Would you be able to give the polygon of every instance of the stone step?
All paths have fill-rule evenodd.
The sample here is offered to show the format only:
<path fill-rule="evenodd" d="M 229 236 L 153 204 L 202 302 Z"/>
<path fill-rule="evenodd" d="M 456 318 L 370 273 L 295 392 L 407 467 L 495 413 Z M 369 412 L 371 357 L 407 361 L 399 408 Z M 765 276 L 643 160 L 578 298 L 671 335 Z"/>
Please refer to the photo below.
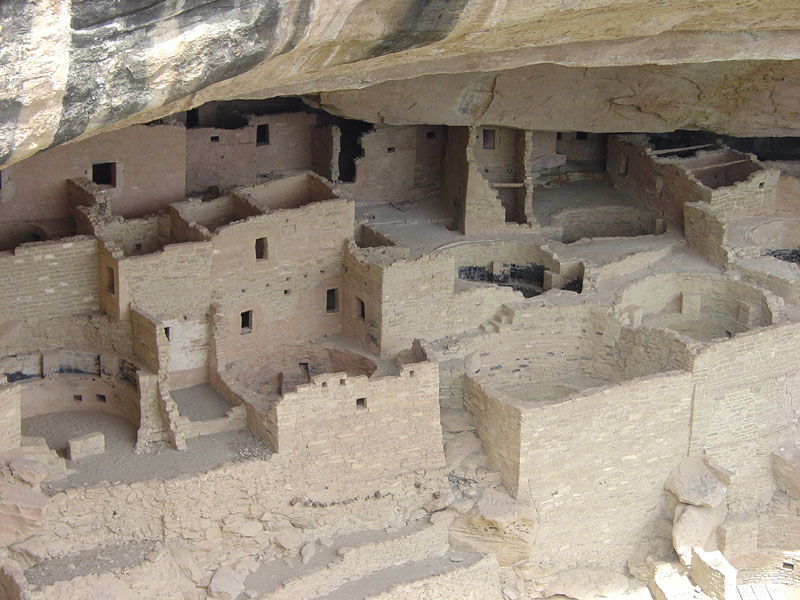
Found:
<path fill-rule="evenodd" d="M 369 573 L 363 577 L 345 584 L 330 594 L 316 597 L 316 600 L 354 600 L 358 599 L 383 600 L 400 600 L 412 597 L 423 597 L 429 600 L 457 598 L 461 599 L 489 600 L 502 598 L 497 571 L 497 566 L 493 559 L 480 554 L 451 550 L 444 555 L 410 562 Z"/>
<path fill-rule="evenodd" d="M 448 548 L 447 542 L 450 519 L 440 519 L 434 524 L 415 522 L 396 532 L 365 532 L 337 539 L 330 548 L 319 550 L 307 565 L 299 566 L 284 562 L 266 565 L 245 581 L 249 593 L 260 592 L 256 597 L 262 600 L 304 600 L 327 595 L 351 581 L 364 577 L 373 572 L 411 562 L 444 555 Z M 365 536 L 370 541 L 358 543 Z M 279 581 L 285 573 L 286 579 Z"/>

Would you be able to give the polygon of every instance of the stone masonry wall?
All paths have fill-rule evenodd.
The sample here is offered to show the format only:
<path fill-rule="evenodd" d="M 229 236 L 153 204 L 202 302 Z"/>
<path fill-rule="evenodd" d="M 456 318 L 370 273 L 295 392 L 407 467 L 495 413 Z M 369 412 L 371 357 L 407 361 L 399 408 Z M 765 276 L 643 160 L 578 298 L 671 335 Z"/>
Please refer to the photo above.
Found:
<path fill-rule="evenodd" d="M 342 256 L 345 240 L 353 235 L 354 202 L 343 200 L 330 200 L 256 216 L 220 228 L 212 238 L 213 256 L 211 271 L 212 301 L 220 307 L 216 313 L 221 327 L 215 329 L 217 360 L 221 367 L 256 350 L 261 351 L 283 344 L 342 332 Z M 327 290 L 338 290 L 340 306 L 328 312 L 326 302 Z M 266 238 L 264 258 L 257 258 L 256 240 Z M 250 327 L 244 327 L 242 314 L 250 312 Z"/>
<path fill-rule="evenodd" d="M 314 376 L 310 384 L 298 386 L 296 391 L 285 394 L 277 405 L 279 452 L 303 460 L 316 461 L 320 477 L 335 475 L 338 481 L 355 482 L 385 478 L 420 469 L 437 469 L 444 465 L 439 417 L 438 390 L 438 367 L 433 363 L 426 362 L 402 365 L 399 375 L 372 379 L 362 376 L 351 377 L 341 373 Z"/>
<path fill-rule="evenodd" d="M 312 129 L 316 123 L 316 116 L 308 113 L 286 113 L 250 117 L 249 124 L 241 129 L 199 128 L 186 130 L 186 192 L 202 192 L 213 185 L 221 188 L 255 184 L 262 180 L 264 175 L 279 171 L 308 169 L 312 167 Z M 269 143 L 257 143 L 257 129 L 259 125 L 268 125 Z"/>
<path fill-rule="evenodd" d="M 83 236 L 56 241 L 34 243 L 19 247 L 13 252 L 0 253 L 0 323 L 28 319 L 38 320 L 89 312 L 98 309 L 97 260 L 98 247 L 96 239 Z"/>
<path fill-rule="evenodd" d="M 82 177 L 92 180 L 92 165 L 96 163 L 116 162 L 116 186 L 106 188 L 113 214 L 129 217 L 144 215 L 162 210 L 171 203 L 184 199 L 184 174 L 186 167 L 186 146 L 185 131 L 182 126 L 168 125 L 136 125 L 95 136 L 90 139 L 52 148 L 38 154 L 5 170 L 0 217 L 0 222 L 42 219 L 44 214 L 48 219 L 69 217 L 66 180 Z"/>
<path fill-rule="evenodd" d="M 694 410 L 690 454 L 707 454 L 722 466 L 734 472 L 728 494 L 728 500 L 732 513 L 749 512 L 769 503 L 773 487 L 769 454 L 783 441 L 797 420 L 800 409 L 800 374 L 796 368 L 797 342 L 800 332 L 800 324 L 786 324 L 739 334 L 733 338 L 707 347 L 694 360 Z"/>
<path fill-rule="evenodd" d="M 537 556 L 541 562 L 562 565 L 584 565 L 591 564 L 622 565 L 637 541 L 652 534 L 652 526 L 663 511 L 663 485 L 672 468 L 686 453 L 689 438 L 692 391 L 690 373 L 674 372 L 644 378 L 585 392 L 562 402 L 523 411 L 521 431 L 521 492 L 532 499 L 538 514 Z M 623 506 L 627 518 L 618 518 Z"/>
<path fill-rule="evenodd" d="M 21 418 L 20 395 L 20 384 L 11 384 L 9 385 L 0 385 L 0 452 L 12 449 L 18 447 L 21 442 Z"/>

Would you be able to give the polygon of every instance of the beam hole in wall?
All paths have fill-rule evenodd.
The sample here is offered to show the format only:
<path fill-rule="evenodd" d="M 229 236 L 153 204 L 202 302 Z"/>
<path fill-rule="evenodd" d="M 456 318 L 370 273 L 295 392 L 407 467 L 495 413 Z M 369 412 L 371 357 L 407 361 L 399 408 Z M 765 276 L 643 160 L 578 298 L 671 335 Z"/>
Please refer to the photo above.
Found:
<path fill-rule="evenodd" d="M 268 239 L 265 237 L 256 239 L 255 244 L 255 252 L 256 260 L 266 260 L 268 257 Z"/>
<path fill-rule="evenodd" d="M 111 294 L 115 294 L 115 273 L 113 268 L 109 266 L 106 266 L 106 272 L 105 270 L 106 278 L 106 283 L 105 288 L 107 292 Z"/>
<path fill-rule="evenodd" d="M 338 312 L 338 288 L 334 288 L 332 289 L 328 289 L 326 293 L 326 313 L 333 313 Z"/>
<path fill-rule="evenodd" d="M 240 316 L 241 318 L 241 334 L 247 334 L 252 332 L 253 314 L 253 310 L 242 312 Z"/>
<path fill-rule="evenodd" d="M 364 301 L 357 297 L 356 298 L 356 316 L 361 319 L 365 319 L 365 305 Z"/>
<path fill-rule="evenodd" d="M 107 162 L 105 163 L 96 163 L 92 165 L 92 180 L 95 184 L 116 187 L 116 183 L 117 179 L 116 174 L 116 162 Z"/>
<path fill-rule="evenodd" d="M 98 402 L 106 403 L 107 401 L 106 395 L 104 394 L 96 394 L 96 398 Z"/>
<path fill-rule="evenodd" d="M 482 129 L 482 145 L 483 149 L 495 149 L 496 145 L 496 130 L 492 129 Z"/>
<path fill-rule="evenodd" d="M 262 124 L 257 126 L 257 146 L 270 145 L 269 124 Z"/>
<path fill-rule="evenodd" d="M 78 394 L 74 394 L 76 395 L 73 395 L 73 400 L 76 401 L 82 401 L 82 395 Z"/>
<path fill-rule="evenodd" d="M 366 410 L 367 408 L 367 399 L 365 398 L 357 398 L 356 401 L 356 408 L 359 410 Z"/>

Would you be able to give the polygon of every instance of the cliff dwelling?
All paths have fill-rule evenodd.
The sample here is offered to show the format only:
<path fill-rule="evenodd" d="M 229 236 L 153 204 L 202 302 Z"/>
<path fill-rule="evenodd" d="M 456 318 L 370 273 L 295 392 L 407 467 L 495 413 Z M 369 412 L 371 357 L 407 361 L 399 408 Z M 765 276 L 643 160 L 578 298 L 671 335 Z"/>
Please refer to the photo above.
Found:
<path fill-rule="evenodd" d="M 779 1 L 641 2 L 578 0 L 556 3 L 469 1 L 423 2 L 37 2 L 18 0 L 0 6 L 0 413 L 0 600 L 255 599 L 694 600 L 797 600 L 800 590 L 800 75 L 797 12 Z"/>

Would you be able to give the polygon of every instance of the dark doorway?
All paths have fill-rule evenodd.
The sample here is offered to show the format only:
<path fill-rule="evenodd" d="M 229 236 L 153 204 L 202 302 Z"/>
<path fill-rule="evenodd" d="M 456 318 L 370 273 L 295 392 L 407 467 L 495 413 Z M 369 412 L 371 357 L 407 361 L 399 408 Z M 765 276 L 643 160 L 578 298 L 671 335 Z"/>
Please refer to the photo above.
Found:
<path fill-rule="evenodd" d="M 339 179 L 343 182 L 354 182 L 356 173 L 356 159 L 365 155 L 360 141 L 361 136 L 365 133 L 373 129 L 373 125 L 360 121 L 346 120 L 337 123 L 341 132 L 339 162 Z"/>

